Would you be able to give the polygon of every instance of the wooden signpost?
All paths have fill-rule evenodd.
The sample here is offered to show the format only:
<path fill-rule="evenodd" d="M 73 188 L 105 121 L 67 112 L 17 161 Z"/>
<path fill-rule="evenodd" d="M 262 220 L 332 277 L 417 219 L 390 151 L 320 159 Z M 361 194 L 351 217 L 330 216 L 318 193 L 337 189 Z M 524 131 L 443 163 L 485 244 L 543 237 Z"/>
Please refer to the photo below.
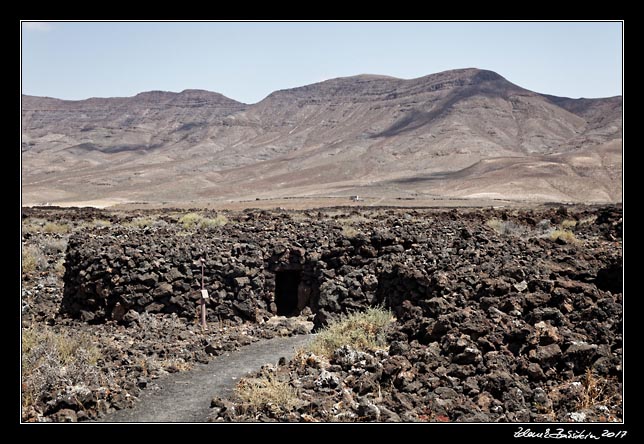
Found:
<path fill-rule="evenodd" d="M 204 287 L 204 259 L 202 256 L 201 261 L 201 318 L 202 330 L 207 331 L 206 314 L 206 302 L 209 298 L 208 291 Z"/>

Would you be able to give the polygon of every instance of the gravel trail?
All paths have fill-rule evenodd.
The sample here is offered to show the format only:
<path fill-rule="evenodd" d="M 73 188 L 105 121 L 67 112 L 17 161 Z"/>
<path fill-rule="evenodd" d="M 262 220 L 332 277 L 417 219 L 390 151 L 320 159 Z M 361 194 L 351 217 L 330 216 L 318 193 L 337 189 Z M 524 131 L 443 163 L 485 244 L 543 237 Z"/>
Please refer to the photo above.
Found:
<path fill-rule="evenodd" d="M 209 364 L 198 366 L 188 372 L 176 373 L 156 380 L 159 390 L 145 390 L 133 408 L 120 410 L 100 418 L 98 422 L 205 422 L 209 412 L 211 399 L 215 396 L 225 397 L 230 395 L 238 379 L 258 369 L 264 364 L 277 364 L 280 357 L 291 358 L 297 349 L 309 342 L 314 336 L 309 334 L 289 337 L 283 337 L 260 341 L 214 358 Z"/>

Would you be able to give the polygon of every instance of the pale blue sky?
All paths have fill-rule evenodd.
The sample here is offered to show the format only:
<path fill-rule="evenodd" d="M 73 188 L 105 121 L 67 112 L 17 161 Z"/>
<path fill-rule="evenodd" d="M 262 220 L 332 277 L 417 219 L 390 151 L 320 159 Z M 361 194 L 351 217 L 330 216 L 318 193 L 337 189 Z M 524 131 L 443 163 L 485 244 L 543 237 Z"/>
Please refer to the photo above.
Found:
<path fill-rule="evenodd" d="M 186 89 L 204 89 L 218 92 L 241 102 L 255 103 L 273 91 L 313 83 L 331 78 L 366 73 L 387 75 L 409 79 L 449 69 L 474 67 L 492 70 L 514 83 L 537 92 L 570 97 L 604 97 L 622 94 L 622 22 L 554 22 L 543 23 L 521 22 L 406 22 L 402 23 L 378 22 L 255 22 L 93 22 L 22 22 L 22 93 L 69 99 L 95 97 L 130 96 L 148 90 L 180 91 Z"/>

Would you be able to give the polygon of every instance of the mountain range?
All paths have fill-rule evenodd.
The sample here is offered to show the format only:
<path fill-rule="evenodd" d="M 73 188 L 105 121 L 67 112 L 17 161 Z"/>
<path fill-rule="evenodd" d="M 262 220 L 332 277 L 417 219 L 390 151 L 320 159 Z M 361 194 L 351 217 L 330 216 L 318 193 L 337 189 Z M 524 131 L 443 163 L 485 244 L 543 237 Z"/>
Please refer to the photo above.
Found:
<path fill-rule="evenodd" d="M 78 202 L 100 199 L 117 202 L 195 202 L 293 197 L 356 195 L 413 199 L 510 199 L 526 201 L 622 202 L 622 97 L 575 99 L 540 94 L 515 85 L 495 72 L 470 68 L 443 72 L 409 80 L 377 75 L 361 75 L 333 79 L 310 85 L 273 92 L 257 104 L 243 104 L 215 92 L 188 89 L 179 93 L 151 91 L 124 98 L 94 98 L 77 101 L 22 95 L 22 204 Z"/>

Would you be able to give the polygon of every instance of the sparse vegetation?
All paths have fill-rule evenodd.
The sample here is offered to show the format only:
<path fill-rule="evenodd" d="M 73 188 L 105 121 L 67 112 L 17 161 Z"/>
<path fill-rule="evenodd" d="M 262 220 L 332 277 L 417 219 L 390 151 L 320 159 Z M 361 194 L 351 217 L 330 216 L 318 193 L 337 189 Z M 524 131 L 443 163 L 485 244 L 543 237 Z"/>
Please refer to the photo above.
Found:
<path fill-rule="evenodd" d="M 40 230 L 40 229 L 44 224 L 44 220 L 38 220 L 35 218 L 27 218 L 22 220 L 21 227 L 23 235 L 28 234 L 32 234 Z"/>
<path fill-rule="evenodd" d="M 21 362 L 23 407 L 25 408 L 39 401 L 41 396 L 71 387 L 82 387 L 87 388 L 100 385 L 105 377 L 97 367 L 97 363 L 101 356 L 99 349 L 94 345 L 95 341 L 87 334 L 76 332 L 72 335 L 56 332 L 46 327 L 23 329 L 21 338 L 22 352 Z"/>
<path fill-rule="evenodd" d="M 587 217 L 579 220 L 578 225 L 589 225 L 595 223 L 596 219 L 597 221 L 597 216 L 595 215 L 591 215 Z"/>
<path fill-rule="evenodd" d="M 355 228 L 351 226 L 345 224 L 342 228 L 342 235 L 348 238 L 353 238 L 357 236 L 360 232 Z"/>
<path fill-rule="evenodd" d="M 189 213 L 184 215 L 179 219 L 179 223 L 183 225 L 184 228 L 188 229 L 192 229 L 197 227 L 204 217 L 197 213 Z"/>
<path fill-rule="evenodd" d="M 369 219 L 364 216 L 355 213 L 351 215 L 346 217 L 338 217 L 336 216 L 334 217 L 338 223 L 345 225 L 354 225 L 362 223 L 368 223 Z"/>
<path fill-rule="evenodd" d="M 486 227 L 487 226 L 491 228 L 495 231 L 500 234 L 502 233 L 504 224 L 502 220 L 495 218 L 491 218 L 493 219 L 489 219 L 486 223 Z"/>
<path fill-rule="evenodd" d="M 67 244 L 67 238 L 57 238 L 49 237 L 42 240 L 42 251 L 45 255 L 50 256 L 54 256 L 59 254 L 65 251 Z"/>
<path fill-rule="evenodd" d="M 597 376 L 588 368 L 581 382 L 582 388 L 578 403 L 578 408 L 582 410 L 592 408 L 599 405 L 608 406 L 613 405 L 616 391 L 615 388 L 616 382 L 608 378 L 602 378 Z"/>
<path fill-rule="evenodd" d="M 331 357 L 336 349 L 346 345 L 362 351 L 386 348 L 386 329 L 394 319 L 391 311 L 380 307 L 370 308 L 365 311 L 342 316 L 337 322 L 332 322 L 325 329 L 321 331 L 310 345 L 309 350 L 318 355 Z"/>
<path fill-rule="evenodd" d="M 69 225 L 65 223 L 47 222 L 43 228 L 43 232 L 53 234 L 64 234 L 69 233 L 70 229 Z"/>
<path fill-rule="evenodd" d="M 577 226 L 577 222 L 576 220 L 568 219 L 563 221 L 562 220 L 561 227 L 563 229 L 568 229 L 568 230 Z"/>
<path fill-rule="evenodd" d="M 572 243 L 579 242 L 575 236 L 571 231 L 567 230 L 553 230 L 549 236 L 550 240 L 554 241 L 561 240 L 567 243 Z"/>
<path fill-rule="evenodd" d="M 507 221 L 501 220 L 497 218 L 490 218 L 486 223 L 487 226 L 491 228 L 495 231 L 500 235 L 507 236 L 520 236 L 526 233 L 526 229 L 518 224 L 512 221 Z"/>
<path fill-rule="evenodd" d="M 219 215 L 214 218 L 207 218 L 200 214 L 196 213 L 189 213 L 179 218 L 179 223 L 182 224 L 185 229 L 212 229 L 223 226 L 227 224 L 228 220 L 225 215 Z"/>
<path fill-rule="evenodd" d="M 137 217 L 128 222 L 120 224 L 125 227 L 138 228 L 146 228 L 151 227 L 155 223 L 155 219 L 151 217 L 147 216 L 148 217 Z"/>
<path fill-rule="evenodd" d="M 94 219 L 92 222 L 92 226 L 100 228 L 103 227 L 109 227 L 113 224 L 108 220 L 100 219 Z"/>
<path fill-rule="evenodd" d="M 182 358 L 169 358 L 159 362 L 160 367 L 169 372 L 181 372 L 190 370 L 193 366 Z"/>
<path fill-rule="evenodd" d="M 23 245 L 22 252 L 22 273 L 27 274 L 32 273 L 36 271 L 40 271 L 45 269 L 47 265 L 47 258 L 43 253 L 37 246 L 33 245 Z"/>
<path fill-rule="evenodd" d="M 55 263 L 54 267 L 54 271 L 56 275 L 62 278 L 64 276 L 65 270 L 65 262 L 64 258 L 61 258 Z"/>
<path fill-rule="evenodd" d="M 368 223 L 369 219 L 364 216 L 357 213 L 353 213 L 348 215 L 341 213 L 340 215 L 336 215 L 328 214 L 333 219 L 342 227 L 342 234 L 348 238 L 352 238 L 360 234 L 360 224 Z"/>
<path fill-rule="evenodd" d="M 223 215 L 218 215 L 214 218 L 204 218 L 200 224 L 199 228 L 211 229 L 223 226 L 228 223 L 228 219 Z"/>
<path fill-rule="evenodd" d="M 244 378 L 239 381 L 235 389 L 235 393 L 240 400 L 248 407 L 258 410 L 268 404 L 273 404 L 282 408 L 288 411 L 297 405 L 298 401 L 298 395 L 297 390 L 286 382 L 279 379 L 277 375 L 266 372 L 258 377 Z"/>

